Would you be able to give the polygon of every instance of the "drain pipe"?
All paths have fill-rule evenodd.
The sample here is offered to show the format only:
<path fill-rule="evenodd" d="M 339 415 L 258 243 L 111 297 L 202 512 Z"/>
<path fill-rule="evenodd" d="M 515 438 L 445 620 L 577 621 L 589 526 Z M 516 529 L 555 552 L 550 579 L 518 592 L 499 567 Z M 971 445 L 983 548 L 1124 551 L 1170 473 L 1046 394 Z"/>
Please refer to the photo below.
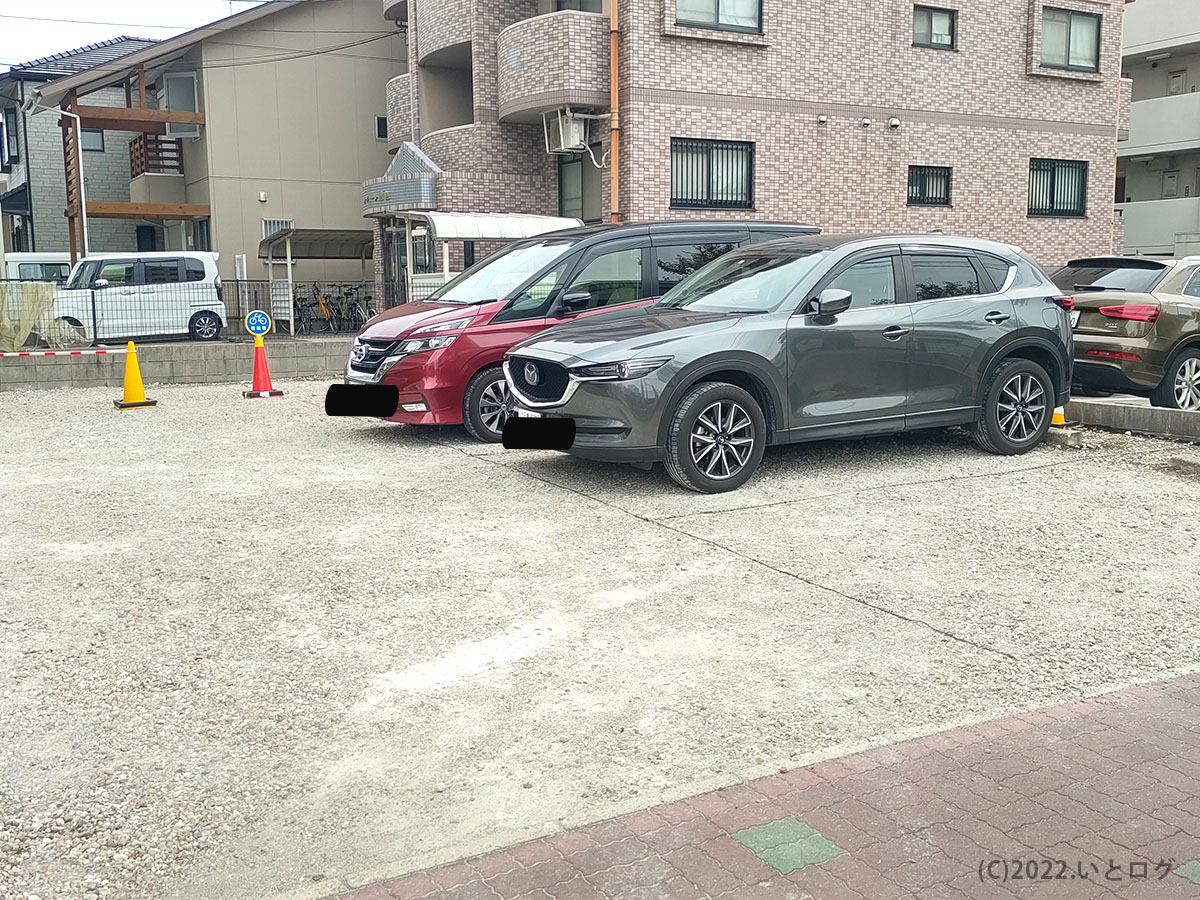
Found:
<path fill-rule="evenodd" d="M 618 0 L 610 0 L 610 116 L 611 130 L 610 135 L 611 197 L 610 202 L 612 223 L 620 223 L 619 200 L 619 146 L 621 130 L 619 115 L 619 49 Z"/>

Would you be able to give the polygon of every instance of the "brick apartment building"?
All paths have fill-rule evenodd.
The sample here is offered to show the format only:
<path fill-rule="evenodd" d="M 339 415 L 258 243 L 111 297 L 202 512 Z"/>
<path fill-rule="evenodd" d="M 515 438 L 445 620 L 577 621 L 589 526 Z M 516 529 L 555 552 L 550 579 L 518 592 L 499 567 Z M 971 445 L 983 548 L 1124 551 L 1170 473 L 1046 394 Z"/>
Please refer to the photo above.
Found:
<path fill-rule="evenodd" d="M 831 231 L 941 231 L 1015 241 L 1050 266 L 1078 254 L 1120 252 L 1123 240 L 1114 210 L 1115 148 L 1128 129 L 1130 81 L 1121 77 L 1122 0 L 823 0 L 618 0 L 619 216 L 623 221 L 704 216 L 800 220 Z M 603 117 L 610 112 L 609 0 L 383 0 L 385 16 L 407 28 L 407 69 L 388 83 L 388 147 L 395 155 L 385 176 L 364 183 L 364 213 L 375 221 L 377 267 L 382 278 L 393 275 L 403 249 L 392 214 L 409 209 L 560 214 L 607 222 L 610 210 L 609 119 L 587 118 L 589 152 L 557 156 L 547 153 L 543 114 L 558 109 Z"/>

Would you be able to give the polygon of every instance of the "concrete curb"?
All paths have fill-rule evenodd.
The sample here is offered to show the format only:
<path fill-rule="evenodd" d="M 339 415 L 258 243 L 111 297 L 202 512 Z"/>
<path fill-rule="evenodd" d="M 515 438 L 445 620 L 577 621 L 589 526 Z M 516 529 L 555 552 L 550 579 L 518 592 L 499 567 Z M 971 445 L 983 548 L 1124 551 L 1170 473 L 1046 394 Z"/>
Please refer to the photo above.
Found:
<path fill-rule="evenodd" d="M 137 345 L 137 354 L 144 382 L 150 384 L 250 382 L 253 370 L 253 343 L 240 341 L 220 341 L 211 343 L 179 342 Z M 125 355 L 0 358 L 0 391 L 33 390 L 69 387 L 107 386 L 120 388 L 123 384 Z M 278 339 L 269 341 L 266 346 L 272 379 L 277 381 L 291 378 L 336 377 L 343 371 L 353 337 L 347 334 L 336 338 Z"/>
<path fill-rule="evenodd" d="M 1044 443 L 1064 449 L 1083 449 L 1083 434 L 1076 429 L 1060 427 L 1052 427 L 1047 433 Z"/>
<path fill-rule="evenodd" d="M 1200 440 L 1200 413 L 1178 410 L 1085 400 L 1072 399 L 1065 408 L 1067 419 L 1079 420 L 1080 424 L 1170 439 L 1190 441 Z"/>

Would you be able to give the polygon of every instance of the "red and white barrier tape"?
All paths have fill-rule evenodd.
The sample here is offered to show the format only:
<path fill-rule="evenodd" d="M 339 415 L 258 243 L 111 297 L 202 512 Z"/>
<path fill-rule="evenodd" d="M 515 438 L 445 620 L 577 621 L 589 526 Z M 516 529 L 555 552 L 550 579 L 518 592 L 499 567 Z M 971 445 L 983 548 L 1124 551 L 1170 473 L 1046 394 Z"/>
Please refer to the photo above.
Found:
<path fill-rule="evenodd" d="M 37 357 L 60 356 L 98 355 L 115 354 L 127 354 L 128 350 L 124 348 L 114 349 L 76 350 L 68 351 L 31 351 L 9 352 L 0 352 L 0 358 L 11 357 Z"/>

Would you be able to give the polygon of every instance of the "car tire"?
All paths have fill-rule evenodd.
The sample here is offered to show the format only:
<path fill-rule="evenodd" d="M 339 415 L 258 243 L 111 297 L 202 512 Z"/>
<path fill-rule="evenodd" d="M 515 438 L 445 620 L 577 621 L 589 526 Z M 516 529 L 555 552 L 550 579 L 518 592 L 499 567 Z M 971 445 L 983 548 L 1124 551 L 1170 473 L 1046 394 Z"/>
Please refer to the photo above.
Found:
<path fill-rule="evenodd" d="M 88 337 L 86 328 L 79 320 L 69 317 L 61 317 L 53 320 L 47 329 L 47 333 L 43 336 L 49 346 L 58 349 L 78 349 L 92 345 L 92 340 Z"/>
<path fill-rule="evenodd" d="M 1200 347 L 1191 346 L 1183 349 L 1170 361 L 1161 384 L 1150 393 L 1150 404 L 1159 407 L 1196 411 L 1200 409 Z"/>
<path fill-rule="evenodd" d="M 761 462 L 767 441 L 766 421 L 760 406 L 746 390 L 728 383 L 710 382 L 697 385 L 684 396 L 674 411 L 668 430 L 664 458 L 666 471 L 677 484 L 692 491 L 711 494 L 731 491 L 741 486 L 753 475 Z M 749 444 L 738 443 L 749 439 Z"/>
<path fill-rule="evenodd" d="M 207 310 L 194 313 L 189 322 L 189 335 L 193 340 L 204 341 L 214 341 L 219 339 L 222 328 L 222 322 L 220 316 L 213 312 Z"/>
<path fill-rule="evenodd" d="M 1001 361 L 986 381 L 982 395 L 982 412 L 976 423 L 973 436 L 978 446 L 989 452 L 1001 455 L 1018 455 L 1028 452 L 1042 441 L 1050 427 L 1055 409 L 1055 391 L 1053 383 L 1045 369 L 1034 361 L 1021 358 L 1011 358 Z"/>
<path fill-rule="evenodd" d="M 501 366 L 497 365 L 481 370 L 469 382 L 464 396 L 463 417 L 464 426 L 471 436 L 480 442 L 497 443 L 502 440 L 504 424 L 507 418 L 507 404 L 509 392 Z"/>

